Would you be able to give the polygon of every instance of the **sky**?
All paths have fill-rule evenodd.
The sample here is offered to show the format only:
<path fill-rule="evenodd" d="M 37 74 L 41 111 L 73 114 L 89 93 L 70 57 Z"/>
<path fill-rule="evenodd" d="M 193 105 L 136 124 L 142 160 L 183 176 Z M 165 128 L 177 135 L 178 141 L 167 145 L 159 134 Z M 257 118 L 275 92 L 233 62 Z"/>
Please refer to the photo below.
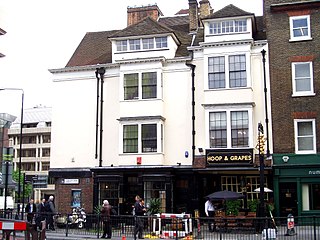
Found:
<path fill-rule="evenodd" d="M 0 36 L 0 53 L 7 55 L 0 59 L 0 88 L 16 88 L 23 89 L 24 95 L 24 108 L 32 108 L 39 105 L 50 107 L 55 96 L 51 93 L 52 81 L 52 75 L 48 69 L 64 68 L 87 31 L 91 32 L 122 29 L 126 27 L 128 6 L 140 6 L 156 3 L 165 16 L 172 16 L 180 10 L 188 8 L 188 0 L 120 0 L 114 1 L 108 0 L 5 0 L 0 0 L 0 28 L 6 31 L 5 35 Z M 22 91 L 10 90 L 0 91 L 0 113 L 8 113 L 19 117 L 21 109 L 21 97 Z M 210 0 L 211 6 L 216 12 L 228 4 L 232 4 L 246 11 L 262 16 L 262 0 Z"/>

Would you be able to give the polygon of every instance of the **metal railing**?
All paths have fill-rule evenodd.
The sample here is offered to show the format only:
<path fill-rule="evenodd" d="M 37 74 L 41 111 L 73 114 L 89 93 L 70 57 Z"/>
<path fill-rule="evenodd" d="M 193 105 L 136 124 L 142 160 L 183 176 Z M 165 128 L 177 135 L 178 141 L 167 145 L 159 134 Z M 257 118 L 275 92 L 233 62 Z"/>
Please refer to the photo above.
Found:
<path fill-rule="evenodd" d="M 289 225 L 286 217 L 272 219 L 268 217 L 264 218 L 252 217 L 236 217 L 194 218 L 192 217 L 187 219 L 177 217 L 163 218 L 155 216 L 140 216 L 143 223 L 143 238 L 149 238 L 188 239 L 188 237 L 202 239 L 248 239 L 252 240 L 271 239 L 287 239 L 294 240 L 298 239 L 309 240 L 320 240 L 320 215 L 315 216 L 299 217 L 294 217 L 294 225 Z M 55 230 L 46 232 L 49 233 L 62 234 L 63 236 L 82 235 L 89 238 L 98 238 L 102 236 L 103 230 L 103 220 L 100 215 L 94 214 L 86 214 L 86 220 L 80 229 L 76 221 L 71 220 L 71 214 L 59 214 L 54 217 Z M 112 237 L 121 237 L 125 236 L 129 239 L 134 239 L 138 237 L 135 233 L 136 217 L 129 215 L 111 215 L 110 221 L 112 228 Z M 208 223 L 213 223 L 213 231 L 209 231 L 209 227 Z M 49 216 L 36 215 L 35 218 L 40 217 L 45 218 Z"/>

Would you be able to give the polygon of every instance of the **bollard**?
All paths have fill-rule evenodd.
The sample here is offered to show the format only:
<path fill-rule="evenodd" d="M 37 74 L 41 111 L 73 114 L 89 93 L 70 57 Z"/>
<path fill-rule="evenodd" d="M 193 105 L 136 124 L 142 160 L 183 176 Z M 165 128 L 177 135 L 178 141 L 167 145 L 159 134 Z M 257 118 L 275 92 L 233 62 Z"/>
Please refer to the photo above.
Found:
<path fill-rule="evenodd" d="M 291 236 L 296 235 L 294 227 L 294 216 L 291 214 L 290 213 L 287 217 L 287 233 L 284 235 L 289 236 Z"/>

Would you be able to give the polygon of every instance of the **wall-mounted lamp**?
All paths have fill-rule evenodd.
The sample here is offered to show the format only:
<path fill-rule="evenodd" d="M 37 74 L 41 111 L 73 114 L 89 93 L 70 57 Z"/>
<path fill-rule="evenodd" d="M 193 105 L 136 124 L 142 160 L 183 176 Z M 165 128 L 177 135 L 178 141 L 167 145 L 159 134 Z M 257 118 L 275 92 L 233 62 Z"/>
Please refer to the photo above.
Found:
<path fill-rule="evenodd" d="M 178 164 L 176 165 L 181 166 L 181 163 L 179 162 L 176 163 Z"/>
<path fill-rule="evenodd" d="M 283 156 L 282 159 L 284 163 L 287 163 L 289 160 L 289 156 Z"/>
<path fill-rule="evenodd" d="M 111 167 L 113 167 L 113 164 L 111 164 Z"/>

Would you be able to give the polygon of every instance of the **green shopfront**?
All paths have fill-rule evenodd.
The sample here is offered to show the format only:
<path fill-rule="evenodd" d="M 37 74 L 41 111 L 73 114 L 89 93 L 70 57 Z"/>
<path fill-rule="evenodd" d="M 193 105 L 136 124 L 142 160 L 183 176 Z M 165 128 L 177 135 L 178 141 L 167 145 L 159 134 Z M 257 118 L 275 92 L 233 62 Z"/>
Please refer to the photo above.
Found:
<path fill-rule="evenodd" d="M 296 216 L 303 216 L 320 214 L 320 155 L 315 154 L 309 155 L 283 154 L 274 154 L 273 157 L 274 191 L 274 195 L 276 216 L 286 217 L 290 213 Z"/>

